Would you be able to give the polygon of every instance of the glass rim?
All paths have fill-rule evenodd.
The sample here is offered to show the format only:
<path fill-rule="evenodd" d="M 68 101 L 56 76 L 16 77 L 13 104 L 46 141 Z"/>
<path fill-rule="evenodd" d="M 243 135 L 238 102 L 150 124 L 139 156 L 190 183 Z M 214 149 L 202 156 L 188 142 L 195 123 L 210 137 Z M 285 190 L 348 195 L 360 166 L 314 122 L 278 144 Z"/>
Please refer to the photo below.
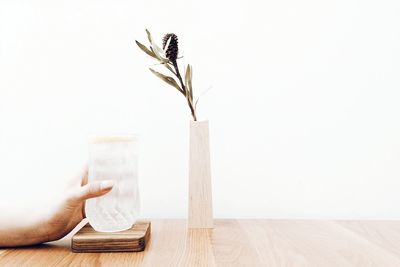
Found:
<path fill-rule="evenodd" d="M 130 134 L 124 133 L 113 133 L 109 134 L 100 134 L 90 135 L 88 139 L 89 139 L 89 143 L 97 144 L 102 143 L 108 143 L 127 142 L 137 142 L 139 138 L 139 135 L 135 133 Z"/>

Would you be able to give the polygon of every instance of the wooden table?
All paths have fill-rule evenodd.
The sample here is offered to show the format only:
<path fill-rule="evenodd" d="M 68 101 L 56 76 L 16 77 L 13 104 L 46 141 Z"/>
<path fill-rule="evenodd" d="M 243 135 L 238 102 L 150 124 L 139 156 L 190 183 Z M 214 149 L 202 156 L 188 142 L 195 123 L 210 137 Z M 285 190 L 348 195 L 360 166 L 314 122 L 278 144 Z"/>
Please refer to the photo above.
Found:
<path fill-rule="evenodd" d="M 73 253 L 70 249 L 70 236 L 56 242 L 32 247 L 0 250 L 0 266 L 152 266 L 294 266 L 396 266 L 400 266 L 400 221 L 326 221 L 304 220 L 247 220 L 217 219 L 213 230 L 186 230 L 186 220 L 152 220 L 152 232 L 151 240 L 144 252 L 136 253 Z"/>

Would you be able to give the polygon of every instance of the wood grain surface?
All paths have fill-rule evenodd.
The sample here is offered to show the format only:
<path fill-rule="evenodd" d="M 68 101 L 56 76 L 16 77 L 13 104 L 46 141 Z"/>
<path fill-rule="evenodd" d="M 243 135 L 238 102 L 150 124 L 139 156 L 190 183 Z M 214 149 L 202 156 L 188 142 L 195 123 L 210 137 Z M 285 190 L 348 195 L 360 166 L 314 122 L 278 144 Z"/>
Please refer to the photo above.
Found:
<path fill-rule="evenodd" d="M 215 219 L 213 229 L 187 229 L 187 220 L 151 220 L 152 231 L 150 241 L 143 252 L 80 253 L 73 253 L 70 247 L 71 235 L 59 241 L 31 247 L 8 249 L 0 249 L 0 266 L 346 266 L 400 266 L 400 221 L 326 221 L 304 220 L 253 220 Z"/>
<path fill-rule="evenodd" d="M 71 247 L 73 252 L 134 252 L 143 251 L 150 238 L 151 228 L 151 223 L 148 221 L 137 221 L 131 229 L 124 231 L 110 233 L 98 232 L 91 227 L 89 223 L 80 229 L 76 234 L 72 236 Z"/>

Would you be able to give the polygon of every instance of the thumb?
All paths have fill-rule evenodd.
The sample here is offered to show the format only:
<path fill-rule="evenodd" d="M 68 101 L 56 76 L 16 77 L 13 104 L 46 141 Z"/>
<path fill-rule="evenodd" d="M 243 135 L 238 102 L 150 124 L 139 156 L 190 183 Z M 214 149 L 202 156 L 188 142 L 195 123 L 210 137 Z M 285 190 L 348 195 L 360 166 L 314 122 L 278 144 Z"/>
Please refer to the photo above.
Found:
<path fill-rule="evenodd" d="M 102 181 L 95 181 L 80 187 L 74 194 L 73 199 L 77 201 L 83 201 L 87 199 L 98 197 L 103 195 L 109 192 L 113 188 L 114 182 L 113 180 L 106 180 Z"/>

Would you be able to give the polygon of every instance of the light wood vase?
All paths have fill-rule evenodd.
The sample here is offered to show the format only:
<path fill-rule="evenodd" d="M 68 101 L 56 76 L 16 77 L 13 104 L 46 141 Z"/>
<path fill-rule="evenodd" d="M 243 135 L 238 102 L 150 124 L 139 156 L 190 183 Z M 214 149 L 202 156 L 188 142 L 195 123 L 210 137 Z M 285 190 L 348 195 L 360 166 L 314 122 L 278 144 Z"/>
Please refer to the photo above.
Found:
<path fill-rule="evenodd" d="M 188 218 L 188 228 L 213 228 L 212 194 L 211 178 L 210 159 L 209 130 L 209 126 L 208 119 L 204 121 L 190 121 L 190 149 L 189 172 L 189 195 Z"/>

